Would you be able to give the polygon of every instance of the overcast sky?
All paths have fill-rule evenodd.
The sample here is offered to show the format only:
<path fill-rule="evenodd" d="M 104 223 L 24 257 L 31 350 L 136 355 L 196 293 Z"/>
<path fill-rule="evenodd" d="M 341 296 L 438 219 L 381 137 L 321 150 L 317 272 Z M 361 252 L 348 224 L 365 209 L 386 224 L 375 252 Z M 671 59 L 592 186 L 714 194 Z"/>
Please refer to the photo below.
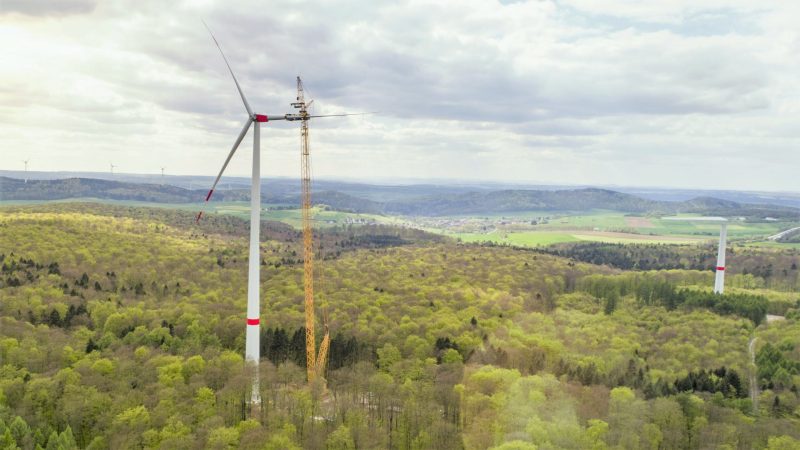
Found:
<path fill-rule="evenodd" d="M 776 0 L 601 0 L 511 1 L 471 0 L 383 2 L 369 0 L 318 2 L 290 1 L 0 0 L 0 169 L 19 170 L 29 158 L 31 170 L 108 171 L 111 162 L 128 172 L 215 175 L 247 116 L 235 88 L 201 20 L 214 30 L 255 111 L 267 114 L 291 113 L 295 75 L 301 74 L 319 113 L 379 111 L 375 116 L 321 119 L 311 125 L 314 176 L 374 181 L 408 179 L 492 180 L 531 183 L 585 184 L 800 191 L 800 2 Z M 299 124 L 274 122 L 262 127 L 262 174 L 292 176 L 299 174 Z M 248 176 L 252 145 L 249 136 L 229 166 L 229 175 Z"/>

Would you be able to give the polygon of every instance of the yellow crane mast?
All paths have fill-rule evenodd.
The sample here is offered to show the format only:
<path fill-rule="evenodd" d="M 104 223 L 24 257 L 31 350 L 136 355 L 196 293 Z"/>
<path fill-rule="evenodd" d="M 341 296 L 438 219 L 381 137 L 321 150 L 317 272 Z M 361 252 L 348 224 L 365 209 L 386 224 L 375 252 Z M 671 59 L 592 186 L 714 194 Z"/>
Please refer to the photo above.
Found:
<path fill-rule="evenodd" d="M 308 107 L 312 103 L 306 104 L 304 97 L 303 83 L 298 75 L 297 80 L 297 101 L 291 105 L 299 109 L 299 114 L 301 118 L 301 166 L 303 243 L 304 247 L 304 281 L 306 336 L 307 370 L 307 378 L 310 383 L 318 376 L 324 376 L 324 373 L 329 345 L 329 334 L 326 320 L 324 324 L 325 331 L 318 355 L 316 351 L 314 298 L 314 258 L 312 221 L 311 214 L 311 176 L 309 148 L 309 133 L 308 122 L 310 118 Z"/>

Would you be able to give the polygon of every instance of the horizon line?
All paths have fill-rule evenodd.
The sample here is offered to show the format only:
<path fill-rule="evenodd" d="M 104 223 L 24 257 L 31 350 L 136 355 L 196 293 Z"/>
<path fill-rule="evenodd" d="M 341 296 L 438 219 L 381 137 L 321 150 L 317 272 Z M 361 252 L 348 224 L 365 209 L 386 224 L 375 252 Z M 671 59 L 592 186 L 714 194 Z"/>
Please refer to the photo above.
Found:
<path fill-rule="evenodd" d="M 569 183 L 561 184 L 553 182 L 483 179 L 433 178 L 416 178 L 412 177 L 379 179 L 367 177 L 360 178 L 352 177 L 315 177 L 314 181 L 337 182 L 391 187 L 404 186 L 436 185 L 445 186 L 492 186 L 490 185 L 530 187 L 595 188 L 614 190 L 619 189 L 656 190 L 665 191 L 695 191 L 757 193 L 788 194 L 800 195 L 800 191 L 755 189 L 747 190 L 719 188 L 652 186 L 648 186 L 628 184 L 573 184 Z M 70 170 L 56 171 L 32 171 L 0 169 L 0 176 L 10 173 L 31 179 L 31 175 L 42 174 L 88 174 L 97 175 L 97 179 L 112 179 L 119 176 L 168 178 L 207 178 L 213 180 L 214 175 L 192 174 L 163 174 L 159 172 L 153 173 L 121 172 L 112 173 L 101 171 L 74 171 Z M 264 176 L 260 179 L 274 179 L 291 180 L 297 177 L 273 174 Z M 240 179 L 244 181 L 249 181 L 251 177 L 240 175 L 224 175 L 221 179 Z"/>

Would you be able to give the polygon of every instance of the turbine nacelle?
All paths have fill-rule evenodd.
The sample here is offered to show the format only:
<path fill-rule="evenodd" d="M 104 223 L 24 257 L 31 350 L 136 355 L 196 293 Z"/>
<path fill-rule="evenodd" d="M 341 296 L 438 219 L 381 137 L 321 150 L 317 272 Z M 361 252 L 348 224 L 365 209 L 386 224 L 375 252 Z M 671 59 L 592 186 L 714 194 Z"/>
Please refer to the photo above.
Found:
<path fill-rule="evenodd" d="M 289 113 L 291 114 L 277 115 L 253 114 L 251 117 L 251 121 L 256 122 L 265 123 L 265 122 L 281 120 L 290 121 L 306 120 L 315 117 L 325 117 L 323 116 L 313 116 L 306 114 L 293 114 Z"/>
<path fill-rule="evenodd" d="M 272 115 L 257 114 L 253 114 L 250 121 L 264 123 L 270 121 L 284 120 L 289 121 L 305 120 L 314 117 L 325 117 L 323 116 L 314 116 L 299 114 Z"/>

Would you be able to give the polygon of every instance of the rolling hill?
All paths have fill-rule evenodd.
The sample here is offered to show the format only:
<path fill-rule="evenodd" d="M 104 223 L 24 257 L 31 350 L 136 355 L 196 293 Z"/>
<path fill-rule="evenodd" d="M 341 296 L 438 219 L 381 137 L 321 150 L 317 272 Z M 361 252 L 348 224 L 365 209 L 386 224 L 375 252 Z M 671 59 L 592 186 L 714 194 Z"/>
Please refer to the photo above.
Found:
<path fill-rule="evenodd" d="M 582 211 L 599 209 L 641 214 L 660 214 L 693 213 L 734 217 L 795 219 L 800 218 L 800 209 L 781 205 L 749 204 L 709 197 L 699 197 L 684 201 L 653 200 L 607 189 L 589 188 L 553 190 L 518 189 L 439 192 L 424 195 L 431 190 L 420 187 L 415 191 L 420 195 L 389 198 L 379 201 L 365 189 L 362 195 L 354 195 L 335 190 L 325 190 L 314 195 L 314 203 L 327 205 L 336 210 L 364 213 L 421 216 L 473 215 L 530 211 Z M 189 203 L 202 201 L 206 193 L 205 189 L 187 189 L 166 184 L 151 184 L 84 178 L 73 178 L 50 180 L 22 180 L 0 176 L 0 200 L 33 201 L 60 200 L 74 198 L 91 198 L 166 203 Z M 294 205 L 299 203 L 299 194 L 287 190 L 271 191 L 268 184 L 262 194 L 263 203 Z M 214 196 L 215 201 L 246 201 L 250 198 L 248 189 L 219 189 Z"/>

